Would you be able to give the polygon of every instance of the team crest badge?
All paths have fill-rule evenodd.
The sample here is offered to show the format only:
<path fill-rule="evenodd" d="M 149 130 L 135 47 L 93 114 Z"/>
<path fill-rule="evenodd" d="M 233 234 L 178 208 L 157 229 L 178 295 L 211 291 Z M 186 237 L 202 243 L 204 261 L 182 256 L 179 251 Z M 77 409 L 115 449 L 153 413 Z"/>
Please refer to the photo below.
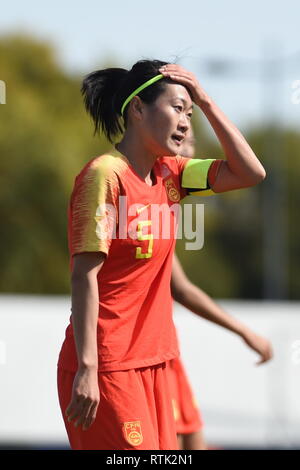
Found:
<path fill-rule="evenodd" d="M 131 422 L 125 422 L 123 426 L 124 436 L 128 443 L 134 446 L 136 446 L 140 445 L 143 441 L 143 439 L 141 427 L 141 422 L 139 421 L 133 421 Z"/>
<path fill-rule="evenodd" d="M 172 178 L 168 178 L 170 179 L 166 180 L 165 185 L 167 191 L 168 197 L 172 202 L 178 202 L 180 199 L 180 195 L 178 190 Z"/>

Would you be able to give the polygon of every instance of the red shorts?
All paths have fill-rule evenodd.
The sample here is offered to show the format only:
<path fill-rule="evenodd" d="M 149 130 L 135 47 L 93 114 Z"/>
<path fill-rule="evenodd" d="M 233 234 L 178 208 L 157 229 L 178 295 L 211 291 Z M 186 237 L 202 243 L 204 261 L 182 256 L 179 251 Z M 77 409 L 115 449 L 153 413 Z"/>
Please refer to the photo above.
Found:
<path fill-rule="evenodd" d="M 73 381 L 76 373 L 57 368 L 57 381 L 59 401 L 71 448 L 77 450 L 177 450 L 178 446 L 171 399 L 168 381 L 168 363 L 164 362 L 153 366 L 130 370 L 107 372 L 98 372 L 100 396 L 100 402 L 97 413 L 96 419 L 89 429 L 84 431 L 80 428 L 76 428 L 73 423 L 69 423 L 66 418 L 65 411 L 71 401 Z"/>
<path fill-rule="evenodd" d="M 176 424 L 176 430 L 178 434 L 189 434 L 200 430 L 204 425 L 202 417 L 187 377 L 185 370 L 181 361 L 178 357 L 169 361 L 169 378 L 173 408 L 174 417 Z"/>

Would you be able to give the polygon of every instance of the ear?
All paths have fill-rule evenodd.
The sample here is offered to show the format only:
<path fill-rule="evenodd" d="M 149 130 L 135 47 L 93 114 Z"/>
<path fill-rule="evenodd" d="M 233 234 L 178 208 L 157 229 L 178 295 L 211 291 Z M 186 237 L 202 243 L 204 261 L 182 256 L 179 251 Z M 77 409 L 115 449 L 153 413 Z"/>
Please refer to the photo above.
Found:
<path fill-rule="evenodd" d="M 129 110 L 133 118 L 134 117 L 136 119 L 141 120 L 143 116 L 144 104 L 140 97 L 136 96 L 134 97 L 133 97 L 130 103 L 130 108 Z"/>

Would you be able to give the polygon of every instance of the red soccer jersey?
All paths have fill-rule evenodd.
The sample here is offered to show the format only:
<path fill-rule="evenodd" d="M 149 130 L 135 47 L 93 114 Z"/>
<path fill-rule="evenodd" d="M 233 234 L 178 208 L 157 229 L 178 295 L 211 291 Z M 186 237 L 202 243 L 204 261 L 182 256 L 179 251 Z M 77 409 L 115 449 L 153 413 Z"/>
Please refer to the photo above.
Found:
<path fill-rule="evenodd" d="M 170 287 L 172 260 L 175 244 L 174 211 L 169 211 L 169 235 L 162 232 L 166 227 L 166 221 L 153 210 L 158 207 L 168 207 L 176 205 L 190 191 L 203 190 L 203 194 L 212 193 L 207 187 L 208 171 L 218 167 L 222 160 L 193 160 L 180 157 L 162 157 L 156 160 L 153 169 L 154 183 L 151 187 L 136 173 L 127 158 L 115 149 L 109 153 L 95 158 L 86 164 L 76 179 L 70 202 L 68 214 L 69 218 L 68 233 L 71 268 L 73 255 L 84 252 L 105 252 L 107 257 L 98 275 L 99 297 L 99 313 L 97 330 L 98 356 L 98 370 L 103 371 L 112 371 L 138 368 L 157 364 L 178 356 L 178 348 L 172 316 L 172 301 Z M 60 353 L 58 365 L 67 370 L 77 371 L 77 359 L 71 315 L 64 342 Z"/>

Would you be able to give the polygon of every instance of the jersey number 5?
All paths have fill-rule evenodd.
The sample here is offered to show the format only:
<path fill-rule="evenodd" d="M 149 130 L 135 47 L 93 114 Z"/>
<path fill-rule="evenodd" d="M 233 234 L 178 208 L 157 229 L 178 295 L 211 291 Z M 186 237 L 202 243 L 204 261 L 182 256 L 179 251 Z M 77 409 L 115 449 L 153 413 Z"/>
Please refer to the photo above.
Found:
<path fill-rule="evenodd" d="M 143 234 L 143 227 L 149 226 L 153 225 L 151 220 L 146 220 L 148 221 L 142 221 L 138 223 L 137 230 L 137 239 L 140 241 L 148 240 L 149 242 L 148 246 L 148 250 L 146 253 L 142 253 L 142 248 L 137 246 L 136 251 L 136 259 L 141 259 L 148 258 L 152 257 L 153 245 L 153 233 Z"/>

